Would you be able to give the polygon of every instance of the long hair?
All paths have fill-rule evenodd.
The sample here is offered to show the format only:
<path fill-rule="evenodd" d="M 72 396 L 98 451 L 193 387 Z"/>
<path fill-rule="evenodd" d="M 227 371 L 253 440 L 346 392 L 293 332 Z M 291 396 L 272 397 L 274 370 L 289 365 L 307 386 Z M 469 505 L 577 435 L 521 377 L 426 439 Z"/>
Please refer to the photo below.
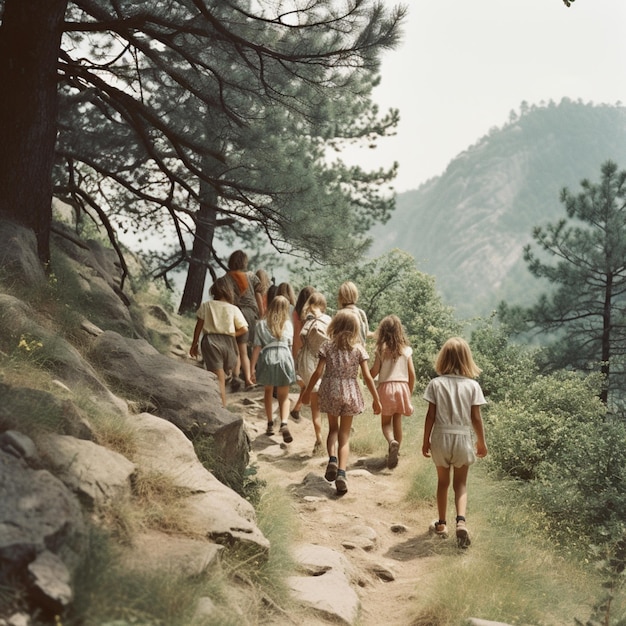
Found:
<path fill-rule="evenodd" d="M 306 318 L 307 314 L 313 309 L 317 309 L 323 313 L 326 311 L 327 303 L 325 296 L 321 293 L 315 290 L 308 298 L 306 302 L 303 307 L 301 317 Z"/>
<path fill-rule="evenodd" d="M 228 260 L 228 266 L 229 270 L 236 271 L 246 271 L 248 266 L 248 256 L 244 251 L 240 250 L 235 250 L 230 256 Z"/>
<path fill-rule="evenodd" d="M 216 279 L 208 292 L 217 300 L 224 300 L 232 304 L 234 303 L 234 293 L 231 281 L 224 276 L 223 276 Z"/>
<path fill-rule="evenodd" d="M 281 282 L 277 288 L 277 295 L 280 295 L 286 298 L 291 306 L 295 306 L 296 299 L 295 294 L 291 285 L 287 282 Z"/>
<path fill-rule="evenodd" d="M 328 327 L 327 334 L 331 341 L 341 350 L 352 350 L 356 345 L 361 343 L 360 326 L 359 319 L 355 313 L 350 310 L 346 310 L 340 309 L 332 319 Z"/>
<path fill-rule="evenodd" d="M 266 294 L 270 286 L 270 278 L 267 272 L 263 269 L 259 269 L 256 271 L 256 275 L 260 282 L 260 290 L 262 294 Z"/>
<path fill-rule="evenodd" d="M 265 319 L 270 332 L 276 339 L 280 339 L 282 335 L 284 326 L 289 319 L 290 307 L 289 301 L 283 296 L 277 295 L 268 306 L 268 308 Z"/>
<path fill-rule="evenodd" d="M 376 349 L 381 358 L 390 358 L 394 361 L 399 358 L 403 351 L 409 344 L 400 319 L 395 315 L 389 315 L 381 321 L 376 332 Z"/>
<path fill-rule="evenodd" d="M 358 290 L 355 284 L 350 281 L 345 281 L 340 287 L 338 293 L 338 303 L 340 308 L 343 308 L 348 305 L 354 305 L 357 303 L 359 295 Z"/>
<path fill-rule="evenodd" d="M 309 285 L 301 289 L 298 295 L 294 308 L 299 318 L 302 318 L 303 316 L 304 307 L 309 298 L 311 294 L 315 292 L 315 288 Z"/>
<path fill-rule="evenodd" d="M 440 375 L 450 374 L 464 376 L 470 378 L 474 378 L 478 377 L 482 370 L 475 364 L 469 345 L 463 338 L 457 337 L 452 337 L 445 342 L 436 359 L 435 366 L 436 372 Z"/>

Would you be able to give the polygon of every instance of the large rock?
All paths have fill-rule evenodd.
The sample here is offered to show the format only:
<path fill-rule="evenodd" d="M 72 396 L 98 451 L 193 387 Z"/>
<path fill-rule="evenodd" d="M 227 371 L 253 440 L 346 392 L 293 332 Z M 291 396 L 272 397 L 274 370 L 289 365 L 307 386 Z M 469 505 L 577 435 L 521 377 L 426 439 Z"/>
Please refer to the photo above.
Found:
<path fill-rule="evenodd" d="M 127 417 L 129 423 L 136 432 L 136 450 L 133 457 L 136 464 L 141 470 L 164 475 L 174 485 L 188 491 L 189 495 L 180 504 L 181 511 L 195 529 L 214 542 L 230 546 L 241 545 L 266 556 L 270 544 L 256 525 L 256 514 L 251 504 L 215 478 L 199 461 L 191 443 L 178 428 L 168 421 L 146 413 Z"/>
<path fill-rule="evenodd" d="M 360 606 L 359 598 L 351 583 L 352 575 L 350 564 L 343 555 L 327 547 L 307 544 L 302 544 L 296 548 L 294 555 L 301 571 L 302 575 L 288 577 L 288 584 L 295 597 L 302 603 L 334 621 L 339 621 L 345 624 L 351 625 L 356 623 Z"/>
<path fill-rule="evenodd" d="M 84 523 L 79 502 L 67 487 L 48 471 L 32 469 L 24 460 L 15 456 L 14 451 L 8 452 L 0 449 L 0 554 L 0 584 L 14 584 L 16 580 L 27 586 L 38 606 L 46 606 L 53 611 L 66 604 L 71 597 L 71 591 L 66 584 L 78 562 L 86 537 Z"/>
<path fill-rule="evenodd" d="M 131 483 L 136 471 L 136 466 L 122 455 L 92 442 L 61 435 L 49 435 L 42 440 L 43 452 L 49 466 L 60 479 L 78 495 L 79 499 L 91 509 L 100 508 L 113 501 L 124 500 L 129 501 L 131 497 Z"/>
<path fill-rule="evenodd" d="M 243 419 L 222 407 L 217 384 L 214 377 L 208 372 L 189 363 L 179 361 L 162 355 L 144 339 L 129 339 L 111 331 L 106 331 L 95 340 L 91 354 L 95 364 L 109 381 L 129 394 L 150 401 L 155 407 L 151 412 L 170 421 L 181 429 L 191 440 L 200 442 L 207 437 L 211 440 L 214 463 L 211 469 L 217 477 L 231 485 L 241 481 L 249 459 L 249 443 L 245 432 Z"/>
<path fill-rule="evenodd" d="M 91 393 L 91 398 L 101 406 L 116 413 L 125 411 L 125 407 L 102 382 L 90 364 L 85 361 L 77 350 L 60 336 L 50 331 L 37 321 L 37 313 L 26 303 L 8 294 L 0 294 L 0 349 L 9 354 L 32 347 L 27 354 L 36 362 L 40 361 L 45 362 L 46 369 L 52 372 L 70 388 L 85 388 Z M 21 348 L 19 343 L 23 342 L 28 345 Z"/>
<path fill-rule="evenodd" d="M 42 286 L 45 282 L 45 274 L 37 252 L 37 242 L 34 232 L 10 220 L 0 218 L 0 269 L 2 273 L 21 286 Z"/>

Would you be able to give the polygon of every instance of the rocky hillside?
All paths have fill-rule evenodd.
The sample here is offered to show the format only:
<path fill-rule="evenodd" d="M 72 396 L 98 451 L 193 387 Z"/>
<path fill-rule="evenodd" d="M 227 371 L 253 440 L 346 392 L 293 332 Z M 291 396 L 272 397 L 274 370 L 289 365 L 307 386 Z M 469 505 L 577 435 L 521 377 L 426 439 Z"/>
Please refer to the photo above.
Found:
<path fill-rule="evenodd" d="M 460 316 L 485 315 L 502 299 L 521 304 L 533 298 L 543 287 L 527 271 L 522 258 L 523 247 L 532 241 L 533 226 L 563 218 L 564 211 L 558 197 L 563 186 L 576 192 L 582 179 L 599 180 L 601 163 L 610 159 L 626 170 L 626 108 L 619 106 L 595 105 L 564 100 L 558 105 L 523 107 L 519 114 L 512 113 L 509 122 L 501 128 L 496 128 L 451 161 L 444 174 L 426 182 L 419 189 L 401 194 L 397 197 L 397 209 L 388 223 L 378 227 L 371 233 L 375 240 L 370 254 L 377 256 L 393 248 L 400 248 L 414 256 L 421 270 L 436 277 L 438 288 L 445 300 L 456 307 Z"/>

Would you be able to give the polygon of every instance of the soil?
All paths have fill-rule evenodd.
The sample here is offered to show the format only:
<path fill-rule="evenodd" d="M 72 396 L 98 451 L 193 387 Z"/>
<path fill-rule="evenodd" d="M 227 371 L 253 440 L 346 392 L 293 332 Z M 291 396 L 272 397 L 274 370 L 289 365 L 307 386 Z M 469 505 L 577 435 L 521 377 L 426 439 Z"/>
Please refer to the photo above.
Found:
<path fill-rule="evenodd" d="M 251 463 L 256 463 L 259 478 L 270 484 L 282 486 L 291 495 L 299 522 L 297 542 L 321 545 L 339 551 L 350 561 L 356 574 L 355 588 L 360 598 L 361 607 L 358 626 L 427 624 L 416 616 L 416 595 L 428 589 L 428 577 L 441 557 L 442 539 L 429 535 L 428 526 L 436 516 L 436 510 L 430 505 L 413 506 L 405 498 L 415 465 L 410 459 L 418 452 L 413 441 L 411 453 L 405 441 L 397 468 L 387 469 L 386 456 L 359 458 L 351 452 L 348 467 L 348 493 L 338 497 L 333 484 L 323 480 L 327 459 L 325 448 L 327 424 L 323 419 L 324 449 L 320 455 L 313 455 L 315 439 L 309 408 L 303 407 L 300 421 L 288 420 L 293 441 L 287 445 L 278 432 L 272 437 L 265 435 L 266 421 L 263 406 L 262 389 L 234 394 L 228 403 L 244 414 L 252 441 Z M 332 622 L 310 611 L 303 620 L 302 616 L 283 622 L 304 625 L 327 624 Z M 361 542 L 359 530 L 367 533 L 372 528 L 374 540 Z M 292 407 L 298 395 L 291 394 Z M 358 429 L 358 415 L 353 426 Z"/>

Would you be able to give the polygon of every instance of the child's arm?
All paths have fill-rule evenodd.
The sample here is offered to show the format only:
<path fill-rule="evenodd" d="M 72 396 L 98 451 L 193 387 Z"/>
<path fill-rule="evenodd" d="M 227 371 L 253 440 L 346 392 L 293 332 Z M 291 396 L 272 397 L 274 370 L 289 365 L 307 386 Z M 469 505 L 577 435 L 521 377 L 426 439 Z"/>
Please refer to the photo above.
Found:
<path fill-rule="evenodd" d="M 256 366 L 261 350 L 262 349 L 260 345 L 255 345 L 252 351 L 250 363 L 251 381 L 256 384 Z"/>
<path fill-rule="evenodd" d="M 414 366 L 412 358 L 408 358 L 408 374 L 409 378 L 408 383 L 411 395 L 413 394 L 416 377 L 415 372 Z"/>
<path fill-rule="evenodd" d="M 380 359 L 378 353 L 377 353 L 375 357 L 374 363 L 370 371 L 372 378 L 376 378 L 380 371 L 380 365 L 381 367 Z"/>
<path fill-rule="evenodd" d="M 313 373 L 306 388 L 303 392 L 301 399 L 302 403 L 306 405 L 310 404 L 310 395 L 315 385 L 321 376 L 324 370 L 325 364 L 325 358 L 321 357 L 318 362 L 316 369 Z"/>
<path fill-rule="evenodd" d="M 422 451 L 423 456 L 430 457 L 430 438 L 435 421 L 436 415 L 436 405 L 429 402 L 429 406 L 427 411 L 424 428 Z"/>
<path fill-rule="evenodd" d="M 204 324 L 204 320 L 198 317 L 194 330 L 193 339 L 191 347 L 189 353 L 191 357 L 196 358 L 198 355 L 198 344 L 201 332 Z"/>
<path fill-rule="evenodd" d="M 373 400 L 373 410 L 374 414 L 381 414 L 382 409 L 376 387 L 372 376 L 367 366 L 367 360 L 363 360 L 361 363 L 361 368 L 364 380 L 372 396 Z"/>
<path fill-rule="evenodd" d="M 477 452 L 477 456 L 481 458 L 486 456 L 488 452 L 484 435 L 484 430 L 480 407 L 479 405 L 473 405 L 471 408 L 471 417 L 472 425 L 476 434 L 477 440 L 476 444 Z"/>

